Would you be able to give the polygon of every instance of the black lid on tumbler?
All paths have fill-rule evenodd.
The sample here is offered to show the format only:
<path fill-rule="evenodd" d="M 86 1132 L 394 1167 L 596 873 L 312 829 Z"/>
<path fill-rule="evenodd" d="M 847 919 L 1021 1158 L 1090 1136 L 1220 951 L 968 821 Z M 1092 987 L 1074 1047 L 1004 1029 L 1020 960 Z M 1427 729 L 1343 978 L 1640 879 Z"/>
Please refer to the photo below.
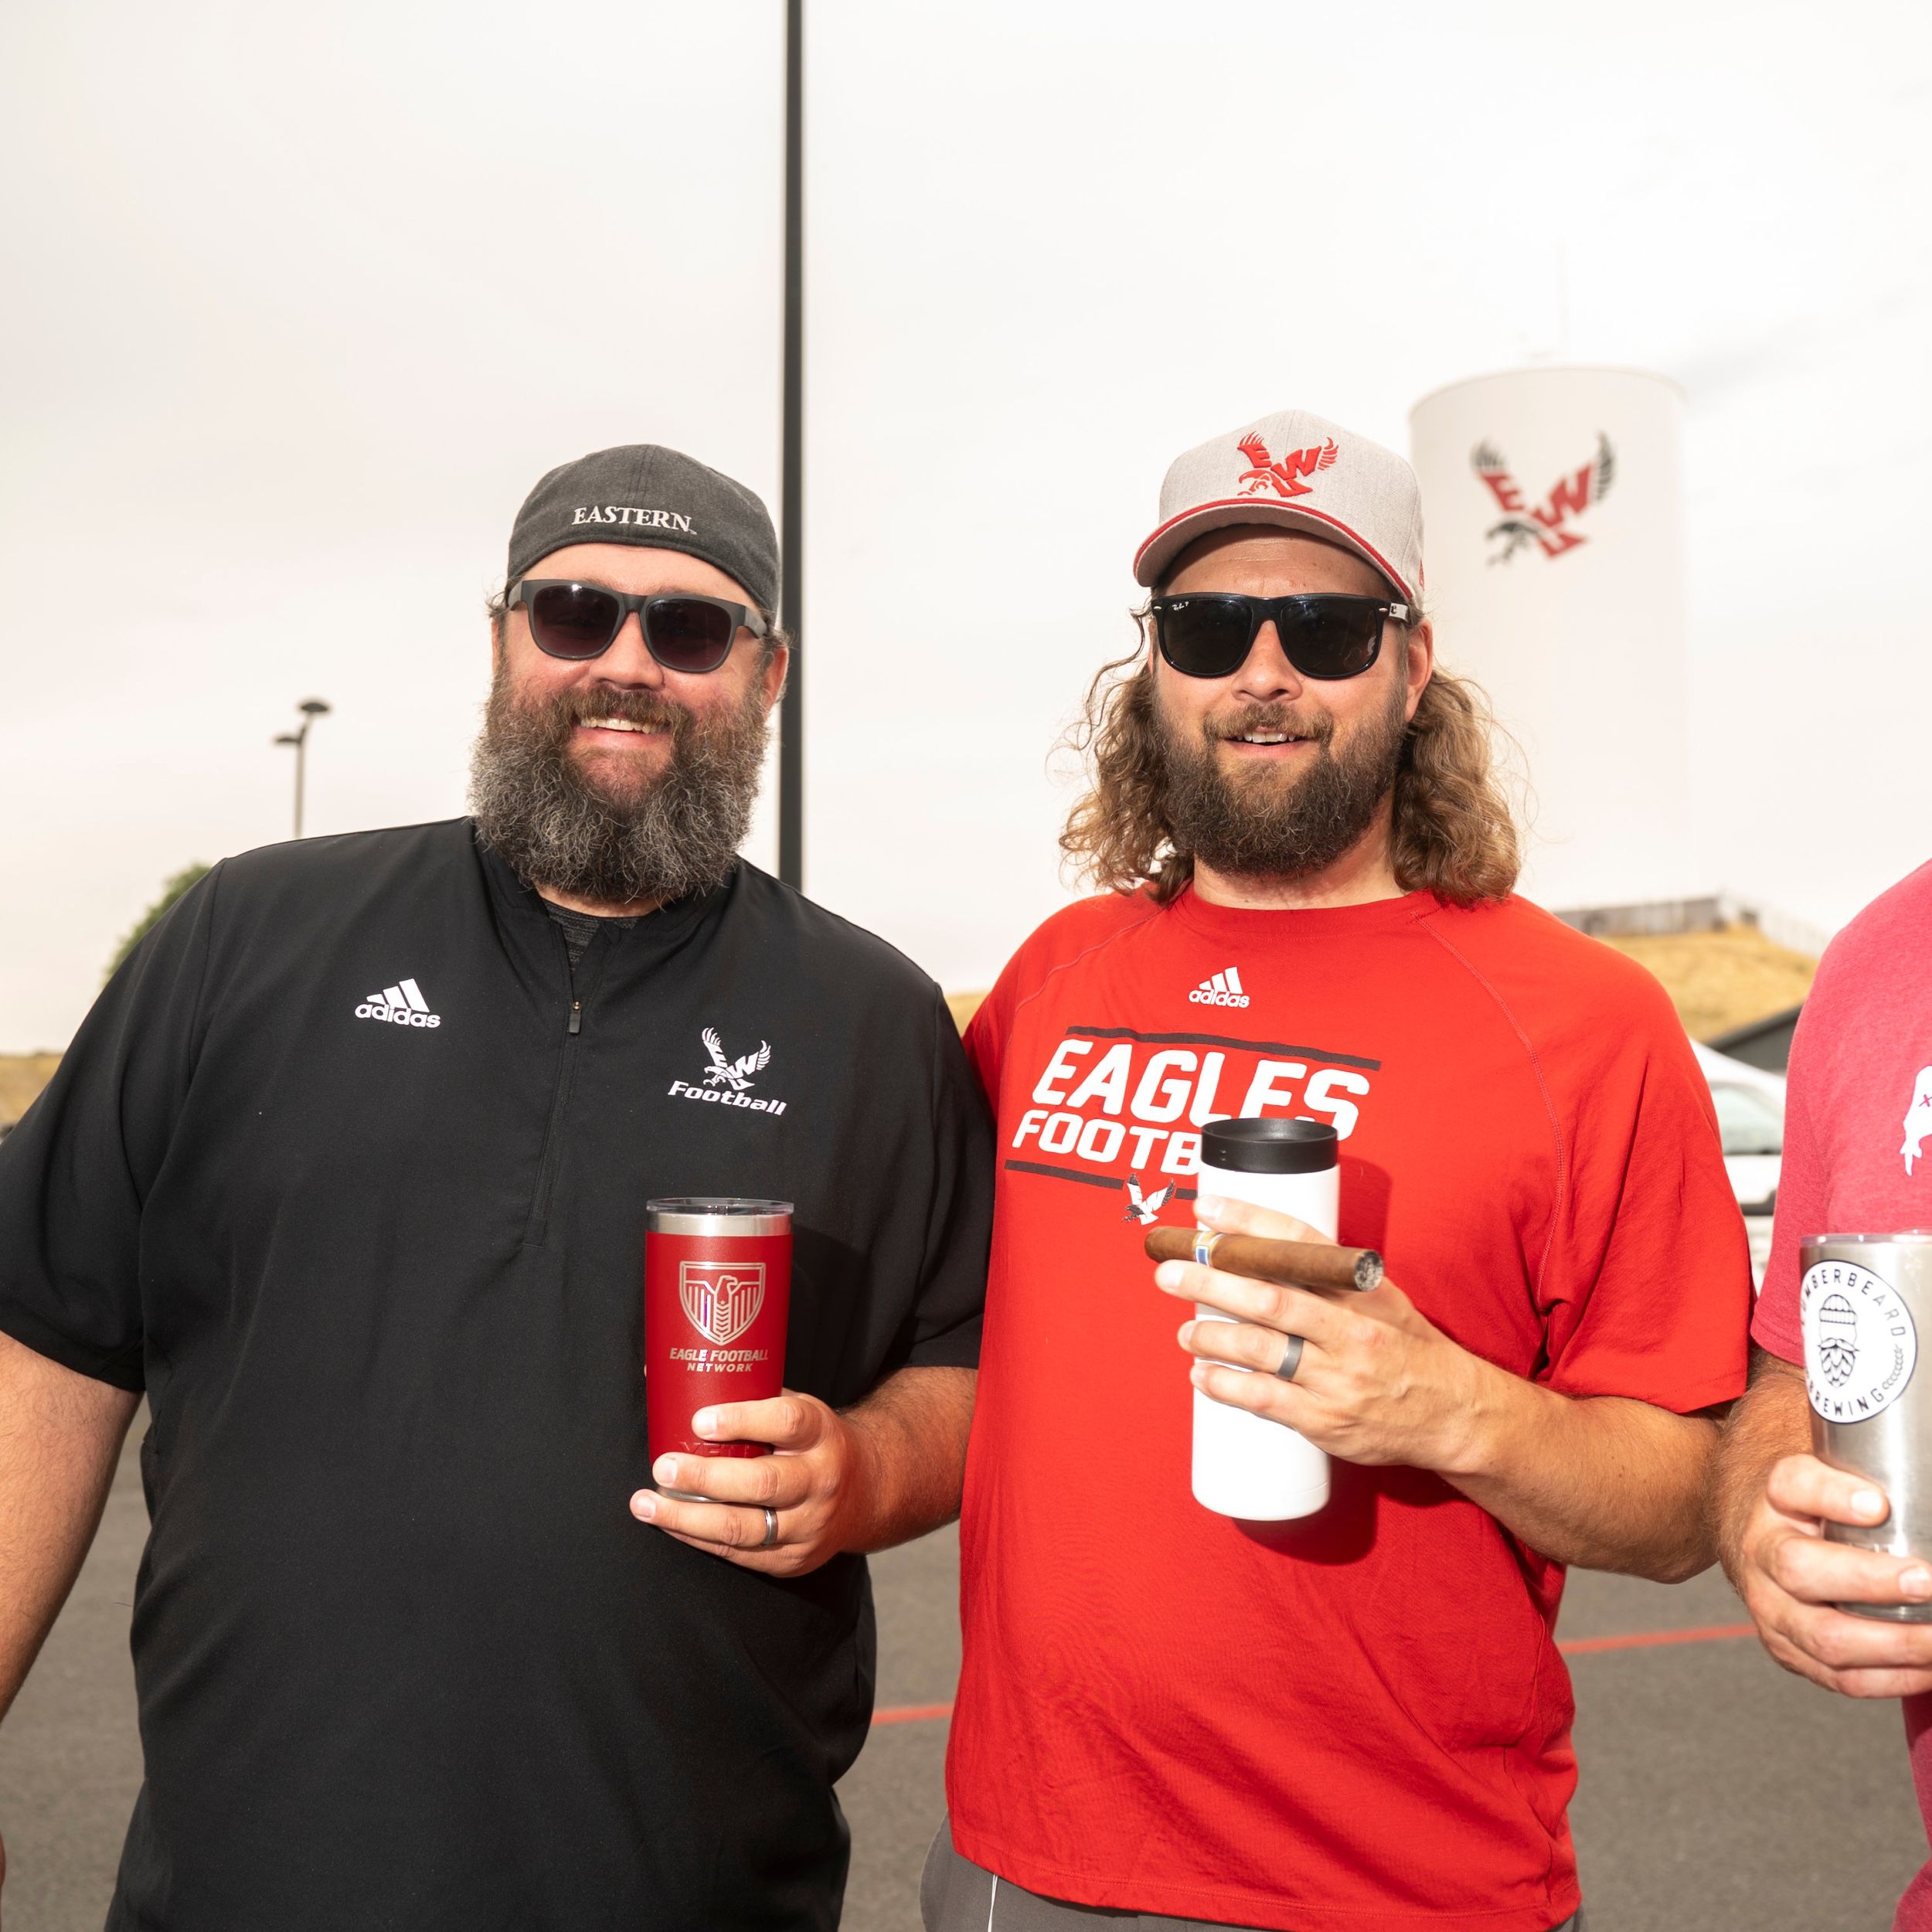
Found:
<path fill-rule="evenodd" d="M 1229 1172 L 1267 1174 L 1318 1172 L 1335 1167 L 1338 1162 L 1338 1136 L 1333 1124 L 1299 1119 L 1241 1117 L 1214 1121 L 1204 1129 L 1202 1144 L 1202 1162 Z"/>

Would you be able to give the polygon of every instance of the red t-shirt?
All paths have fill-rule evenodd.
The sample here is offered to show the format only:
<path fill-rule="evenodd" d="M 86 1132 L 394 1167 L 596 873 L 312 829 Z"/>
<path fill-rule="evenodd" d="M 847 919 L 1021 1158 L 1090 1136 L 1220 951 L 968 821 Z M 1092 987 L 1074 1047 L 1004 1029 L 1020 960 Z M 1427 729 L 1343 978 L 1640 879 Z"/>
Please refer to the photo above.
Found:
<path fill-rule="evenodd" d="M 1546 1932 L 1579 1903 L 1566 1807 L 1574 1783 L 1570 1682 L 1551 1638 L 1563 1575 L 1440 1479 L 1413 1469 L 1337 1467 L 1331 1504 L 1303 1523 L 1247 1527 L 1206 1511 L 1189 1492 L 1190 1384 L 1175 1332 L 1188 1311 L 1152 1287 L 1143 1223 L 1190 1225 L 1200 1125 L 1212 1117 L 1257 1112 L 1332 1121 L 1342 1135 L 1340 1239 L 1383 1251 L 1393 1278 L 1459 1344 L 1570 1394 L 1631 1396 L 1682 1413 L 1728 1401 L 1743 1386 L 1750 1287 L 1745 1235 L 1725 1174 L 1709 1092 L 1662 989 L 1641 969 L 1522 900 L 1458 911 L 1424 893 L 1342 910 L 1237 911 L 1185 894 L 1165 910 L 1140 896 L 1084 901 L 1049 920 L 1017 954 L 968 1030 L 968 1046 L 997 1109 L 1002 1167 L 962 1532 L 964 1657 L 947 1774 L 954 1843 L 965 1856 L 1033 1892 L 1077 1903 L 1299 1932 Z"/>
<path fill-rule="evenodd" d="M 1831 1232 L 1888 1233 L 1932 1226 L 1932 987 L 1926 964 L 1932 956 L 1932 864 L 1915 872 L 1862 911 L 1828 948 L 1798 1024 L 1790 1063 L 1784 1151 L 1770 1260 L 1752 1333 L 1761 1346 L 1795 1364 L 1803 1361 L 1798 1309 L 1801 1242 Z M 1932 1696 L 1904 1700 L 1905 1720 L 1920 1807 L 1932 1829 Z M 1932 1932 L 1932 1864 L 1908 1888 L 1895 1923 L 1900 1932 Z"/>

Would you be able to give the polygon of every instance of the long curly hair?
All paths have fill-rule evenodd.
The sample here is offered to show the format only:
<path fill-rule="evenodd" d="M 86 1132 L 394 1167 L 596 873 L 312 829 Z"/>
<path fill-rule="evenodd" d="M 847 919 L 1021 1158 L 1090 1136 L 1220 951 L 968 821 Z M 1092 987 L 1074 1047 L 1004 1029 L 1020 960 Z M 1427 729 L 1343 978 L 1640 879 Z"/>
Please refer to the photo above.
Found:
<path fill-rule="evenodd" d="M 1428 889 L 1447 903 L 1465 905 L 1505 898 L 1513 889 L 1521 867 L 1519 833 L 1496 748 L 1500 733 L 1479 685 L 1437 669 L 1406 730 L 1392 796 L 1392 864 L 1403 890 Z M 1090 766 L 1090 786 L 1071 810 L 1059 843 L 1076 876 L 1100 889 L 1125 893 L 1145 887 L 1158 903 L 1170 901 L 1192 877 L 1194 855 L 1176 845 L 1166 807 L 1167 771 L 1147 641 L 1149 609 L 1134 612 L 1141 636 L 1135 651 L 1101 667 L 1063 743 Z"/>

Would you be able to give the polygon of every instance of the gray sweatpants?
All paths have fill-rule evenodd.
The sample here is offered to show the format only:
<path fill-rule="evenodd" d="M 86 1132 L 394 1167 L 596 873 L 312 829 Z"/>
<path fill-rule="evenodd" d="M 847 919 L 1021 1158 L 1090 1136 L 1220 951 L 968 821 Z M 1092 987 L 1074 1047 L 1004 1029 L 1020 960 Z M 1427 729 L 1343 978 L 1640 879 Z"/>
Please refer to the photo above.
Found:
<path fill-rule="evenodd" d="M 1226 1924 L 1076 1904 L 1041 1897 L 990 1872 L 957 1853 L 947 1822 L 942 1824 L 929 1850 L 921 1881 L 921 1913 L 926 1932 L 1231 1932 Z M 1582 1910 L 1550 1932 L 1588 1932 Z"/>

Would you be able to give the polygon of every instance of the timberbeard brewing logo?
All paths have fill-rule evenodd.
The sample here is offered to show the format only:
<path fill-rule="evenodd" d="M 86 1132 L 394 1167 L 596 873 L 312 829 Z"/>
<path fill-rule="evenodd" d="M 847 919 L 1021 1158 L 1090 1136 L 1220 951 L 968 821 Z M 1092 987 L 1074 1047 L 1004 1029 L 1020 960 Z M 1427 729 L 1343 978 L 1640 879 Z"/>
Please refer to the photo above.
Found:
<path fill-rule="evenodd" d="M 1916 1364 L 1917 1334 L 1911 1314 L 1896 1290 L 1877 1274 L 1851 1263 L 1819 1262 L 1806 1272 L 1801 1287 L 1801 1317 L 1808 1395 L 1813 1409 L 1828 1421 L 1847 1424 L 1871 1419 L 1889 1407 L 1908 1386 Z"/>
<path fill-rule="evenodd" d="M 1263 495 L 1271 488 L 1278 497 L 1288 498 L 1312 493 L 1310 486 L 1299 479 L 1334 464 L 1340 452 L 1332 437 L 1323 445 L 1290 452 L 1278 464 L 1271 459 L 1265 441 L 1257 434 L 1250 433 L 1236 444 L 1251 466 L 1237 479 L 1241 496 Z"/>
<path fill-rule="evenodd" d="M 694 1326 L 714 1345 L 728 1348 L 747 1331 L 761 1309 L 765 1292 L 765 1270 L 764 1263 L 730 1264 L 685 1261 L 680 1264 L 679 1281 L 681 1304 Z"/>
<path fill-rule="evenodd" d="M 1478 478 L 1488 488 L 1506 516 L 1485 532 L 1487 538 L 1502 545 L 1488 560 L 1492 563 L 1508 563 L 1532 545 L 1546 557 L 1554 557 L 1582 545 L 1587 539 L 1568 527 L 1570 519 L 1601 500 L 1608 492 L 1614 477 L 1614 452 L 1600 430 L 1596 455 L 1577 471 L 1556 481 L 1543 505 L 1529 508 L 1502 456 L 1485 440 L 1471 452 L 1471 465 Z"/>

